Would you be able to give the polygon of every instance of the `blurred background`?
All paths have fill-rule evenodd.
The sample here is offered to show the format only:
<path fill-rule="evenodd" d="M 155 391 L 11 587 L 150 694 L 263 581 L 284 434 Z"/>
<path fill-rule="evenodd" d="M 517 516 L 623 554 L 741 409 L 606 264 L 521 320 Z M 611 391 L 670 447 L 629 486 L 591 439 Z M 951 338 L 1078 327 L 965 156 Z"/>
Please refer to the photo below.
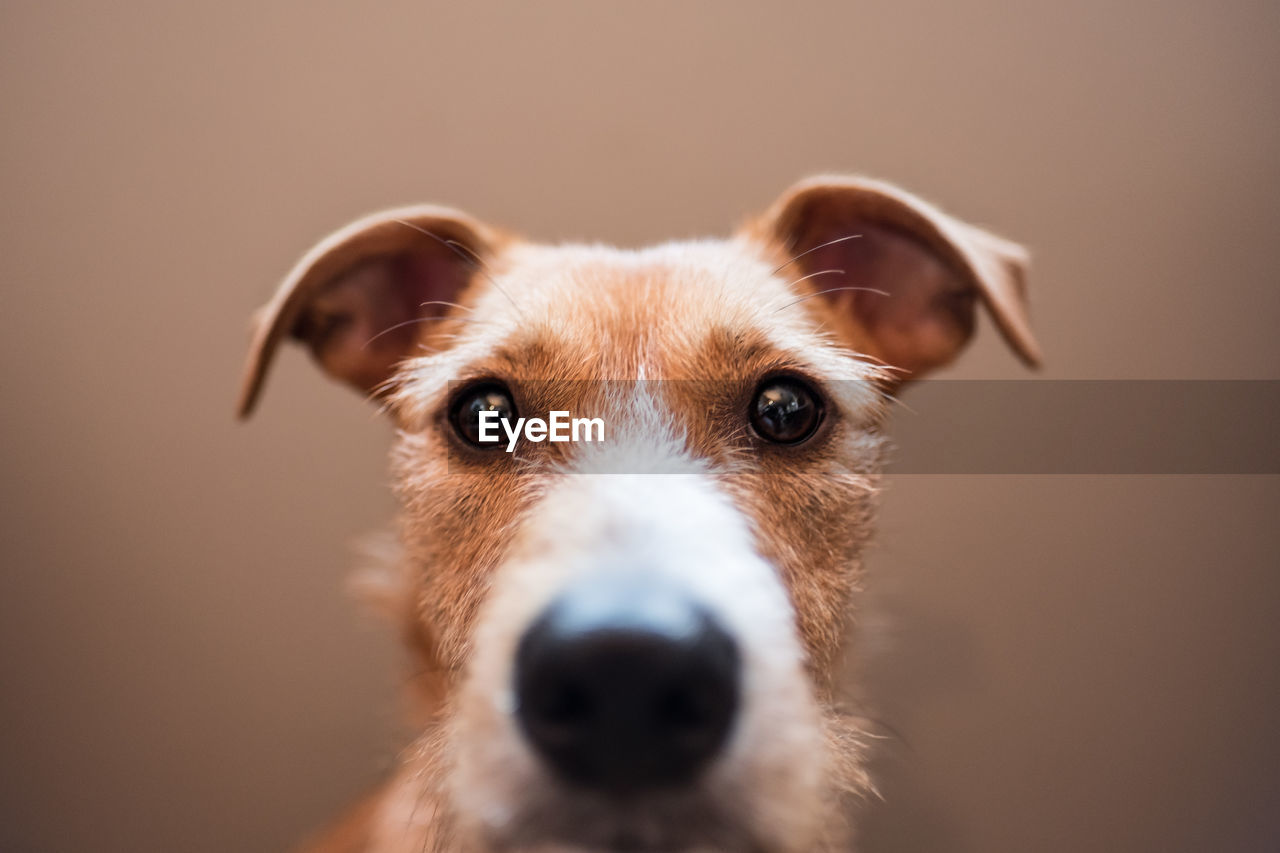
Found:
<path fill-rule="evenodd" d="M 628 244 L 725 232 L 806 173 L 851 170 L 890 179 L 1033 248 L 1033 317 L 1049 362 L 1043 378 L 1280 378 L 1275 248 L 1280 217 L 1280 5 L 1262 2 L 966 3 L 569 3 L 5 3 L 0 9 L 0 279 L 3 283 L 0 628 L 0 849 L 7 851 L 278 851 L 326 820 L 389 767 L 403 738 L 397 695 L 403 676 L 396 639 L 343 592 L 356 540 L 392 516 L 384 463 L 390 432 L 366 404 L 322 378 L 296 349 L 284 354 L 253 423 L 234 424 L 231 413 L 249 317 L 301 252 L 330 230 L 369 210 L 410 201 L 442 201 L 541 239 L 581 238 Z M 902 476 L 889 483 L 868 586 L 877 628 L 867 679 L 878 717 L 898 732 L 876 762 L 883 798 L 864 815 L 864 851 L 1266 850 L 1280 848 L 1279 477 Z M 951 377 L 1024 376 L 988 326 Z"/>

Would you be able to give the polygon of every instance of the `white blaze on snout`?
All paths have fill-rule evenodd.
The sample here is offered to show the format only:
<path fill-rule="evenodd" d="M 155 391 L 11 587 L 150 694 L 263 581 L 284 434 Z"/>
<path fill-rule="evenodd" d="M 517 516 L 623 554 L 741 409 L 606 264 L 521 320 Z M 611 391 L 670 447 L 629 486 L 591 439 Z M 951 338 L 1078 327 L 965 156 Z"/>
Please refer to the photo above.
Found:
<path fill-rule="evenodd" d="M 688 473 L 560 475 L 520 528 L 510 561 L 494 575 L 491 595 L 476 630 L 471 669 L 458 708 L 456 795 L 461 815 L 477 820 L 487 836 L 500 839 L 504 832 L 521 833 L 533 814 L 584 811 L 582 820 L 607 819 L 553 781 L 521 737 L 514 720 L 512 664 L 520 635 L 553 599 L 577 578 L 620 570 L 653 572 L 655 579 L 675 581 L 733 637 L 741 653 L 741 702 L 728 744 L 711 765 L 696 794 L 706 806 L 747 827 L 767 849 L 790 850 L 797 839 L 770 838 L 772 826 L 797 831 L 795 814 L 818 794 L 824 771 L 821 724 L 804 667 L 791 604 L 775 568 L 756 553 L 747 520 L 695 461 L 663 453 L 664 468 Z"/>

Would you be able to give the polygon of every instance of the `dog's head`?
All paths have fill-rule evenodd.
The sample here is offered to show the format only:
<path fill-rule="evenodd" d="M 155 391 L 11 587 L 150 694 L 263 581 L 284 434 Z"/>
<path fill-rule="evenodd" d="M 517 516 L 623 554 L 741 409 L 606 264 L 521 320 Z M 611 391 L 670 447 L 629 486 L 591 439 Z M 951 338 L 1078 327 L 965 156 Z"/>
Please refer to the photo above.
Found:
<path fill-rule="evenodd" d="M 259 315 L 240 410 L 252 409 L 274 350 L 288 336 L 304 342 L 326 372 L 378 398 L 399 429 L 394 464 L 402 512 L 405 626 L 435 678 L 435 712 L 403 775 L 398 833 L 420 823 L 416 844 L 458 849 L 802 851 L 839 843 L 838 802 L 864 790 L 858 727 L 833 709 L 832 677 L 873 516 L 887 392 L 953 359 L 971 336 L 978 304 L 986 305 L 1009 344 L 1028 363 L 1039 357 L 1026 320 L 1022 251 L 899 190 L 873 181 L 829 178 L 802 183 L 728 240 L 671 244 L 641 251 L 531 244 L 448 209 L 419 206 L 372 216 L 334 234 L 305 256 Z M 560 411 L 584 420 L 579 441 L 552 441 L 496 427 Z"/>

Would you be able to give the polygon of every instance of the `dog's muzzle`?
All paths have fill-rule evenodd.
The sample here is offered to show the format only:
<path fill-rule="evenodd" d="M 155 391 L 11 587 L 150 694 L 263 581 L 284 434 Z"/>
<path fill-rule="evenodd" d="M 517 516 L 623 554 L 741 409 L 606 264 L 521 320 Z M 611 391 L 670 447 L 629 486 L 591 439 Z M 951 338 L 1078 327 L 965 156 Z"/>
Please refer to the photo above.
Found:
<path fill-rule="evenodd" d="M 608 572 L 576 580 L 537 617 L 519 641 L 514 677 L 518 724 L 537 753 L 568 783 L 618 796 L 690 784 L 726 745 L 739 706 L 740 682 L 739 649 L 731 636 L 688 592 L 652 573 Z"/>

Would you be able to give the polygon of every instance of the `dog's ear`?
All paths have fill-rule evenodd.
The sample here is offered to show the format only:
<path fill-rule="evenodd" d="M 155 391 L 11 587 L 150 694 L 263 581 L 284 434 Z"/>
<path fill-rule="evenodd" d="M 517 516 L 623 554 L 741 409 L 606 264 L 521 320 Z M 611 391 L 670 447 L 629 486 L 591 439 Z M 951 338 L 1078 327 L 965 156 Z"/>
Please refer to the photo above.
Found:
<path fill-rule="evenodd" d="M 969 340 L 975 324 L 975 303 L 985 304 L 1010 347 L 1030 366 L 1039 365 L 1040 353 L 1028 321 L 1025 275 L 1028 255 L 1021 247 L 953 218 L 913 195 L 887 184 L 866 179 L 821 177 L 802 182 L 783 195 L 763 217 L 749 226 L 748 235 L 767 244 L 789 264 L 778 272 L 798 281 L 804 295 L 821 293 L 830 309 L 833 328 L 856 349 L 906 372 L 904 379 L 916 378 L 951 361 Z"/>
<path fill-rule="evenodd" d="M 256 315 L 238 406 L 241 418 L 252 411 L 277 348 L 286 335 L 306 344 L 324 371 L 366 393 L 376 393 L 419 340 L 424 325 L 417 321 L 443 315 L 504 238 L 501 234 L 456 211 L 435 206 L 418 206 L 381 212 L 355 222 L 329 236 L 307 253 L 287 276 L 273 298 Z"/>

